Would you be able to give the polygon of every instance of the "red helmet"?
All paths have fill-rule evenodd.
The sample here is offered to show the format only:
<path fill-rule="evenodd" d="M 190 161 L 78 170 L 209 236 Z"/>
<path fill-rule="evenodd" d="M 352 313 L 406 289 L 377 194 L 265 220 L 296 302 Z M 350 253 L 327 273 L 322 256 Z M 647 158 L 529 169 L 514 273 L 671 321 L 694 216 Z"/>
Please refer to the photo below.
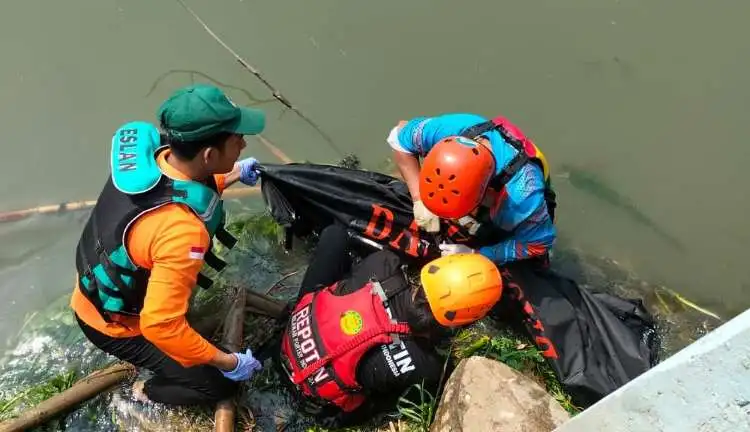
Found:
<path fill-rule="evenodd" d="M 473 211 L 481 202 L 489 182 L 494 175 L 495 167 L 494 157 L 490 150 L 476 141 L 461 136 L 452 136 L 444 139 L 437 143 L 424 159 L 420 173 L 420 182 L 419 187 L 421 199 L 426 208 L 439 217 L 449 219 L 462 217 Z"/>

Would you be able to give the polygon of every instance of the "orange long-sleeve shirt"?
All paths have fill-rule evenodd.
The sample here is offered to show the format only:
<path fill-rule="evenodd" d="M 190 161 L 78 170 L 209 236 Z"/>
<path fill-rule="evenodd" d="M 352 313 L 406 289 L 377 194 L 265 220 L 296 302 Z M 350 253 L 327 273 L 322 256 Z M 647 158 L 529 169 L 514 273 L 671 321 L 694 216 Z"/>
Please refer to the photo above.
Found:
<path fill-rule="evenodd" d="M 133 337 L 141 334 L 166 354 L 186 367 L 208 363 L 219 350 L 189 326 L 185 317 L 191 294 L 204 261 L 189 252 L 194 246 L 207 251 L 210 246 L 210 237 L 204 224 L 188 207 L 181 204 L 172 203 L 146 213 L 133 223 L 126 237 L 126 248 L 135 265 L 150 270 L 144 305 L 139 317 L 118 316 L 115 323 L 106 323 L 91 302 L 75 286 L 70 304 L 80 319 L 99 332 L 115 338 Z M 185 180 L 189 178 L 166 162 L 167 150 L 159 155 L 157 162 L 163 173 L 171 178 Z M 217 175 L 216 180 L 220 194 L 225 187 L 225 176 Z"/>

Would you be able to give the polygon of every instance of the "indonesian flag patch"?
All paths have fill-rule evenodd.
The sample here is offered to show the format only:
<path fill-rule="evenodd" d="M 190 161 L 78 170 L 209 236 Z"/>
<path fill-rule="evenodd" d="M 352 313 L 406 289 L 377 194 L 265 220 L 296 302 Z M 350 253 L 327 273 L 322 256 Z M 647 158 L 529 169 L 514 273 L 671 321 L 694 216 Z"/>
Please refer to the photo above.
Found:
<path fill-rule="evenodd" d="M 205 254 L 206 250 L 205 248 L 197 246 L 192 246 L 190 249 L 189 254 L 189 258 L 192 259 L 200 260 L 204 259 Z"/>

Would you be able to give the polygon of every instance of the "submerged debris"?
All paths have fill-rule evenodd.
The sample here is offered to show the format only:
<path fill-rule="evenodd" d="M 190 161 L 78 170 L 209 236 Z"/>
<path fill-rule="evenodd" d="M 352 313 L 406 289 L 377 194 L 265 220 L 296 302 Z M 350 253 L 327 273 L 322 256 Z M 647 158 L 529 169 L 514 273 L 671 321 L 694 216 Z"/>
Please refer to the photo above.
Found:
<path fill-rule="evenodd" d="M 353 169 L 361 169 L 361 162 L 358 156 L 354 154 L 348 154 L 342 158 L 336 165 L 344 168 Z"/>
<path fill-rule="evenodd" d="M 634 221 L 649 229 L 663 240 L 667 244 L 679 250 L 684 251 L 686 246 L 675 236 L 667 231 L 668 230 L 650 217 L 639 208 L 637 204 L 607 184 L 605 180 L 593 172 L 571 165 L 563 164 L 561 168 L 571 185 L 581 191 L 620 211 Z"/>

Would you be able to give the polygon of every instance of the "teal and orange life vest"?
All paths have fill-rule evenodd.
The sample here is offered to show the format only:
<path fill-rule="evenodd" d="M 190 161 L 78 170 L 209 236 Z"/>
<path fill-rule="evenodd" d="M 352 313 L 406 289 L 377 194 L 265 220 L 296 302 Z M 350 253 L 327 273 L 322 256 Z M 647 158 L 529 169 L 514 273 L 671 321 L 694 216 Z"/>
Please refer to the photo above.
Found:
<path fill-rule="evenodd" d="M 137 268 L 129 256 L 125 244 L 128 230 L 137 219 L 150 211 L 170 203 L 178 203 L 186 205 L 203 221 L 211 237 L 215 237 L 230 249 L 236 241 L 223 227 L 225 215 L 221 198 L 213 181 L 208 185 L 193 181 L 173 179 L 164 175 L 158 167 L 156 156 L 167 147 L 161 145 L 161 138 L 157 127 L 145 122 L 130 122 L 120 127 L 113 136 L 111 151 L 111 173 L 85 226 L 77 246 L 76 265 L 79 277 L 78 285 L 82 293 L 95 307 L 105 321 L 112 322 L 110 314 L 138 315 L 143 305 L 149 274 L 147 269 Z M 210 251 L 204 257 L 205 263 L 218 271 L 226 264 Z M 213 282 L 203 274 L 199 274 L 197 284 L 207 289 Z"/>

